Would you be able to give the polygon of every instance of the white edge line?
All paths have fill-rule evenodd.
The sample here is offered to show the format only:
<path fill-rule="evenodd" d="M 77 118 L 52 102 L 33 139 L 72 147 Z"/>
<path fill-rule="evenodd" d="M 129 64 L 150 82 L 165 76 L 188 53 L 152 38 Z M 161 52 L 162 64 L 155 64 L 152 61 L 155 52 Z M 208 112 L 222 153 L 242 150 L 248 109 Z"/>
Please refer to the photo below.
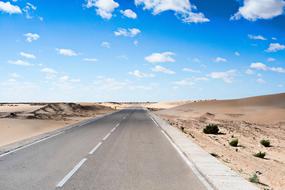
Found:
<path fill-rule="evenodd" d="M 117 127 L 115 127 L 109 132 L 113 133 Z"/>
<path fill-rule="evenodd" d="M 19 147 L 11 150 L 9 150 L 6 152 L 2 154 L 0 154 L 0 158 L 15 152 L 19 150 L 20 150 L 24 149 L 28 147 L 36 144 L 49 139 L 59 135 L 73 128 L 80 127 L 84 126 L 85 125 L 96 121 L 100 119 L 121 111 L 117 111 L 115 112 L 114 112 L 99 116 L 93 119 L 91 119 L 83 123 L 76 125 L 72 125 L 68 127 L 62 131 L 56 134 L 50 136 L 44 137 L 36 141 L 26 145 L 22 146 Z"/>
<path fill-rule="evenodd" d="M 121 124 L 119 123 L 114 127 L 116 128 Z"/>
<path fill-rule="evenodd" d="M 85 158 L 83 159 L 69 172 L 56 186 L 57 187 L 63 187 L 63 186 L 74 174 L 84 163 L 87 159 Z"/>
<path fill-rule="evenodd" d="M 111 134 L 110 132 L 101 140 L 105 141 Z"/>
<path fill-rule="evenodd" d="M 102 144 L 102 142 L 99 142 L 89 153 L 90 155 L 94 153 Z"/>
<path fill-rule="evenodd" d="M 158 124 L 157 123 L 152 117 L 150 117 L 155 124 L 157 128 L 158 127 L 159 128 Z"/>
<path fill-rule="evenodd" d="M 63 131 L 61 132 L 60 132 L 56 134 L 49 136 L 45 137 L 41 139 L 26 145 L 22 146 L 10 151 L 0 155 L 0 158 L 15 152 L 29 147 L 36 144 L 44 141 L 59 135 L 65 132 Z"/>
<path fill-rule="evenodd" d="M 200 173 L 196 168 L 183 153 L 177 146 L 163 130 L 161 130 L 161 131 L 172 145 L 174 147 L 181 157 L 194 173 L 199 179 L 206 187 L 209 190 L 213 190 L 213 188 Z"/>

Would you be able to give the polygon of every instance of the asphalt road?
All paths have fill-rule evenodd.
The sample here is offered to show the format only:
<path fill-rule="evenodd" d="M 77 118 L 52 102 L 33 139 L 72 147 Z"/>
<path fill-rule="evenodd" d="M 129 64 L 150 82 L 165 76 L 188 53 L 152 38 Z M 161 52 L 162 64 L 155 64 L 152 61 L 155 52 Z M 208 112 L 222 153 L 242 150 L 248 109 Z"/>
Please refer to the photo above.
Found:
<path fill-rule="evenodd" d="M 50 190 L 54 189 L 95 190 L 202 190 L 206 189 L 168 140 L 161 130 L 152 120 L 146 111 L 142 109 L 127 109 L 107 116 L 80 127 L 70 129 L 53 137 L 7 155 L 0 157 L 0 190 Z"/>

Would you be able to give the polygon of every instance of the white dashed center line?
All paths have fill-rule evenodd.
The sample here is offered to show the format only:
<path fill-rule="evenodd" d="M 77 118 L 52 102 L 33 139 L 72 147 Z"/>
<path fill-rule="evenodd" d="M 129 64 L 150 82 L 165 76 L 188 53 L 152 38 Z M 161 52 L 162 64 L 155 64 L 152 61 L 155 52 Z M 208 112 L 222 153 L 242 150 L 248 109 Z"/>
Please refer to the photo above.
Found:
<path fill-rule="evenodd" d="M 74 174 L 84 163 L 87 159 L 86 158 L 82 159 L 69 173 L 55 186 L 61 188 Z"/>
<path fill-rule="evenodd" d="M 89 154 L 93 154 L 102 144 L 102 142 L 99 142 L 89 153 Z"/>
<path fill-rule="evenodd" d="M 110 132 L 101 140 L 105 141 L 111 134 L 111 132 Z"/>
<path fill-rule="evenodd" d="M 49 139 L 57 136 L 64 133 L 64 131 L 63 131 L 61 132 L 60 132 L 56 134 L 46 137 L 45 137 L 34 142 L 27 145 L 25 145 L 21 147 L 15 149 L 6 153 L 0 155 L 0 158 L 15 152 L 29 147 L 38 143 L 45 141 Z"/>
<path fill-rule="evenodd" d="M 84 163 L 86 160 L 87 162 L 87 158 L 85 158 L 81 160 L 67 175 L 55 186 L 59 188 L 60 188 L 64 186 L 64 185 L 74 174 Z M 89 155 L 91 155 L 95 153 L 95 152 L 103 143 L 102 141 L 103 141 L 107 140 L 107 139 L 111 134 L 112 133 L 113 133 L 120 124 L 119 122 L 113 129 L 112 127 L 112 130 L 103 138 L 101 142 L 98 143 L 89 153 Z"/>

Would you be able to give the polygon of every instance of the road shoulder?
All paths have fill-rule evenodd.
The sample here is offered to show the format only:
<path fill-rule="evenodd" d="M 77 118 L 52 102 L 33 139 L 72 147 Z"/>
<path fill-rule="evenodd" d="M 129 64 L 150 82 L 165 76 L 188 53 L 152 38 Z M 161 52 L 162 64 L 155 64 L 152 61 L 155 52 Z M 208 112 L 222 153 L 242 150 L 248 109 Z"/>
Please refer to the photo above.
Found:
<path fill-rule="evenodd" d="M 0 157 L 2 157 L 6 155 L 16 151 L 27 147 L 37 143 L 51 138 L 61 134 L 68 130 L 70 130 L 77 127 L 81 127 L 91 122 L 93 122 L 109 115 L 119 112 L 120 111 L 115 111 L 113 112 L 101 115 L 99 115 L 94 118 L 84 120 L 61 128 L 48 132 L 29 138 L 13 143 L 0 147 Z"/>
<path fill-rule="evenodd" d="M 150 115 L 165 132 L 173 142 L 186 156 L 192 164 L 195 171 L 195 168 L 204 179 L 200 180 L 206 180 L 214 189 L 221 190 L 229 190 L 227 189 L 236 190 L 258 190 L 258 188 L 238 175 L 238 174 L 223 164 L 218 160 L 212 156 L 188 138 L 179 130 L 171 126 L 165 121 L 153 113 L 149 112 Z"/>

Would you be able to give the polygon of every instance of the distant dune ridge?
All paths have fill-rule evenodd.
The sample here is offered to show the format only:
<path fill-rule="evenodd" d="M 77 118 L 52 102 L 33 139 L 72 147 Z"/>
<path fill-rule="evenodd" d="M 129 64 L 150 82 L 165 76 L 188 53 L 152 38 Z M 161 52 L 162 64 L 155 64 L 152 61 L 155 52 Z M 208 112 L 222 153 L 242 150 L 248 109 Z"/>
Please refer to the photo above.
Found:
<path fill-rule="evenodd" d="M 175 108 L 178 109 L 182 108 L 186 108 L 189 106 L 208 106 L 206 107 L 213 106 L 232 107 L 247 107 L 251 106 L 264 107 L 276 107 L 285 108 L 285 93 L 280 93 L 282 94 L 277 94 L 260 96 L 245 98 L 240 99 L 224 100 L 218 100 L 202 101 L 194 102 L 177 107 Z"/>
<path fill-rule="evenodd" d="M 37 105 L 31 104 L 18 104 L 20 105 L 15 104 L 15 105 L 11 104 L 10 107 L 14 107 L 13 109 L 9 109 L 9 105 L 5 105 L 6 109 L 0 107 L 0 113 L 3 119 L 4 118 L 11 118 L 34 119 L 50 119 L 54 120 L 67 119 L 70 117 L 89 117 L 97 114 L 102 113 L 113 110 L 109 107 L 108 107 L 101 105 L 96 104 L 88 105 L 84 105 L 73 103 L 48 103 L 43 105 L 35 104 Z"/>
<path fill-rule="evenodd" d="M 166 114 L 171 112 L 175 115 L 179 113 L 180 114 L 186 114 L 189 112 L 191 112 L 193 116 L 199 116 L 199 114 L 207 112 L 214 114 L 217 117 L 223 119 L 235 119 L 253 122 L 258 123 L 272 123 L 285 122 L 285 93 L 281 93 L 283 94 L 279 94 L 260 96 L 240 99 L 226 100 L 220 100 L 198 101 L 189 103 L 178 106 L 165 111 L 160 112 Z"/>
<path fill-rule="evenodd" d="M 285 97 L 285 93 L 230 100 L 219 100 L 197 101 L 154 112 L 166 120 L 172 125 L 180 129 L 208 152 L 214 155 L 221 161 L 247 179 L 256 173 L 261 183 L 257 184 L 261 189 L 272 189 L 281 190 L 285 189 Z M 217 124 L 222 135 L 207 135 L 203 133 L 203 128 L 209 124 Z M 252 155 L 260 151 L 266 153 L 265 159 L 256 158 Z M 269 140 L 272 146 L 267 148 L 261 145 L 260 141 L 264 139 Z M 230 146 L 229 142 L 234 139 L 238 139 L 239 146 L 235 147 Z"/>

